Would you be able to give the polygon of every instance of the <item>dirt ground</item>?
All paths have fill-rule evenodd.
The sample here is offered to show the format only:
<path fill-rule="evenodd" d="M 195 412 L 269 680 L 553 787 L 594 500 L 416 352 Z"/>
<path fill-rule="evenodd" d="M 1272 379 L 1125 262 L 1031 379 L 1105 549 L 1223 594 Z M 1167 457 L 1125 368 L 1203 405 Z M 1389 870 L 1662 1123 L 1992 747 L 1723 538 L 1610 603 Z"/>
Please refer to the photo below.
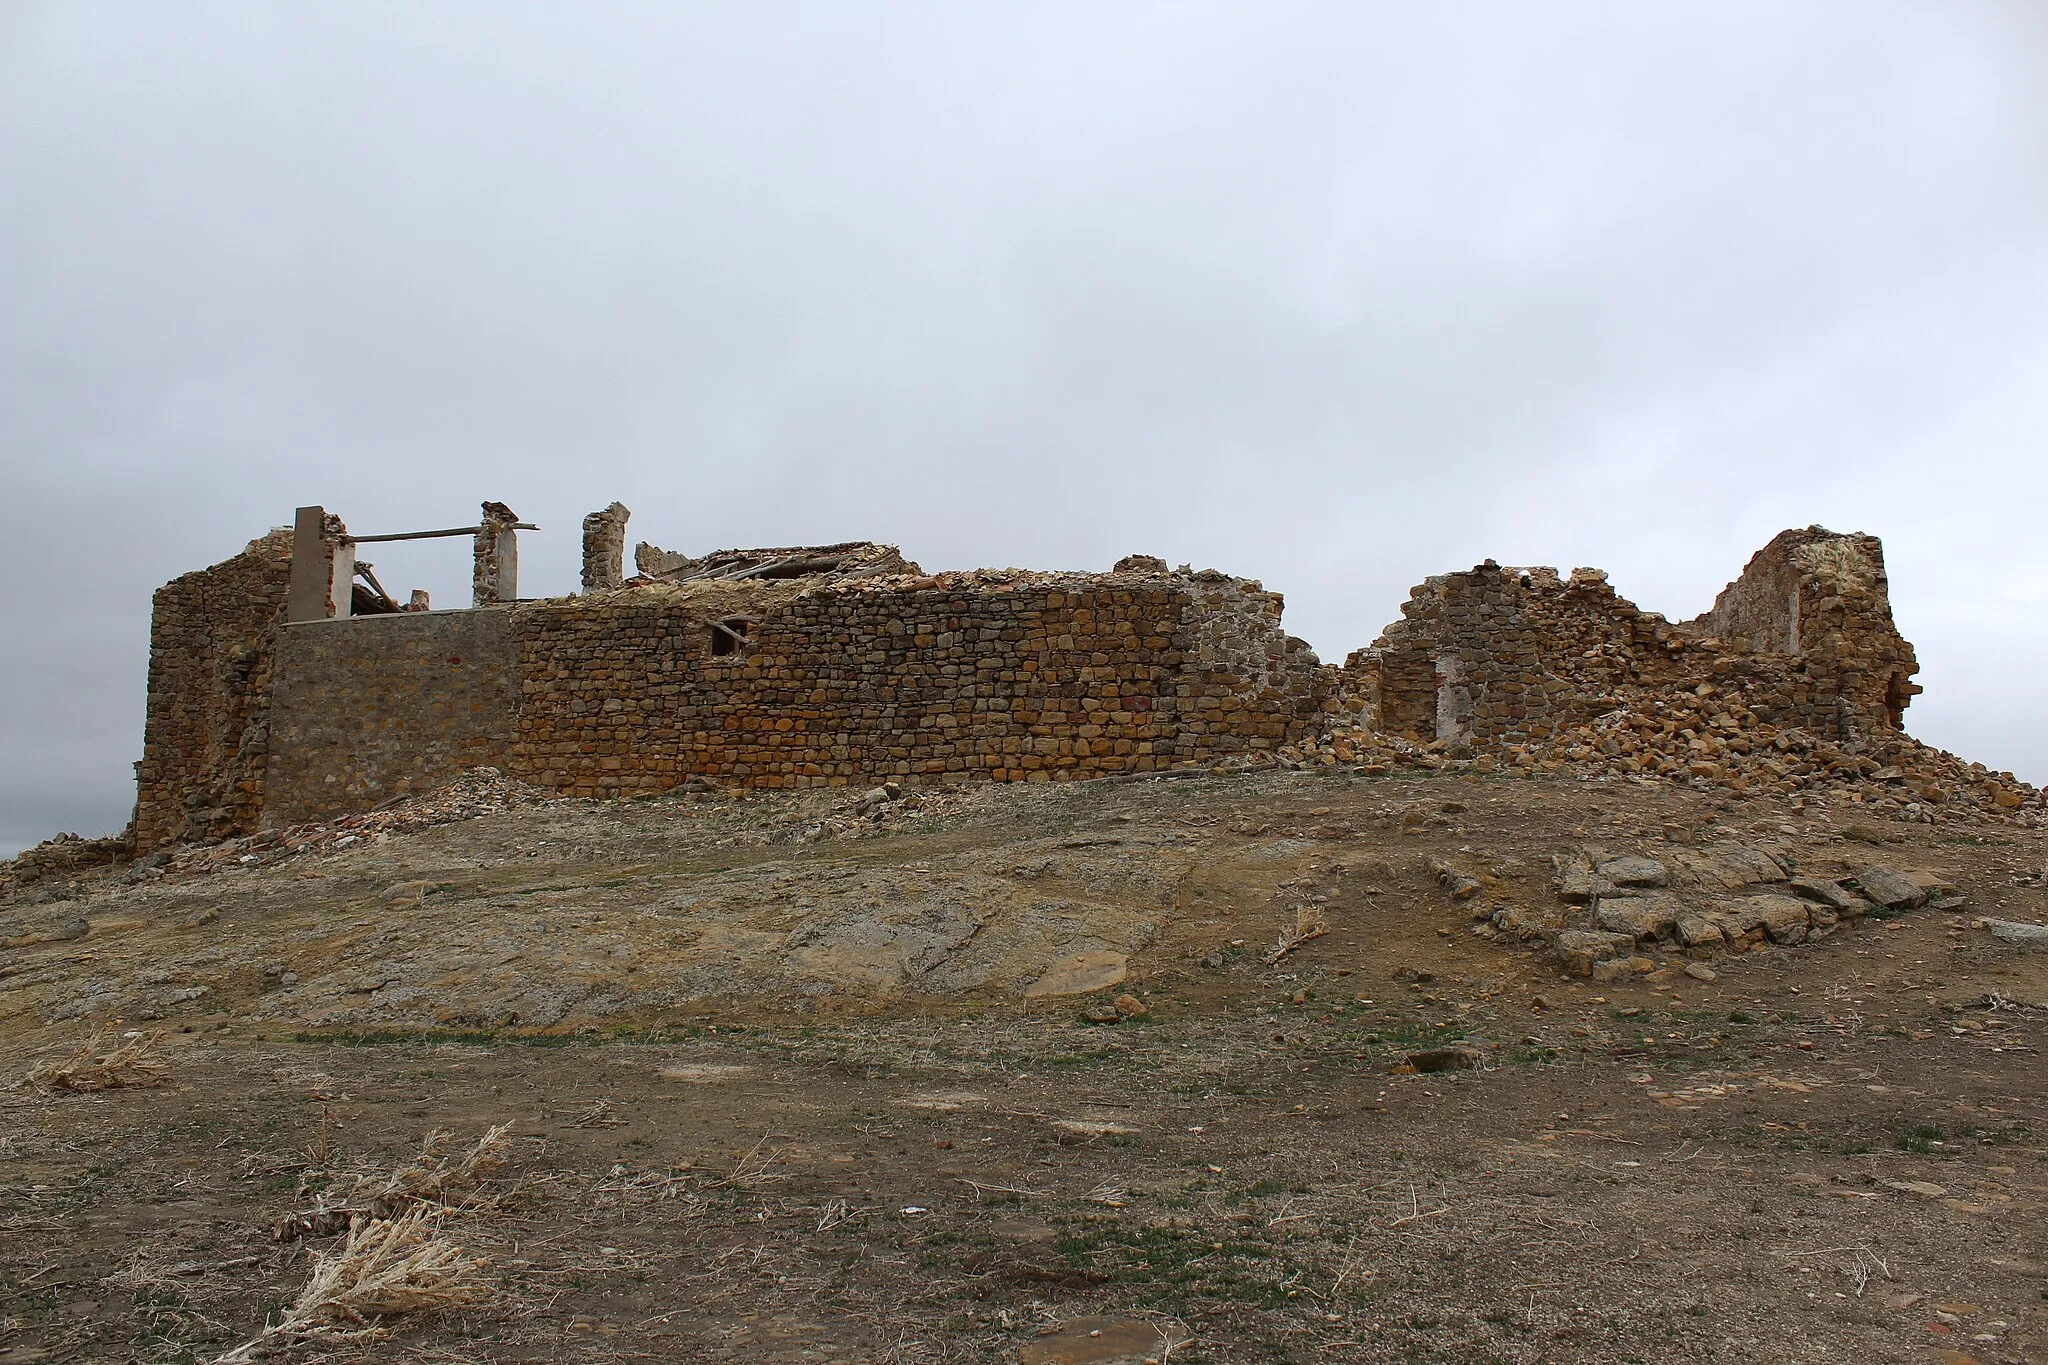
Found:
<path fill-rule="evenodd" d="M 509 1123 L 504 1165 L 427 1206 L 440 1239 L 483 1261 L 476 1303 L 382 1320 L 383 1340 L 268 1341 L 264 1358 L 397 1361 L 1130 1362 L 1412 1361 L 2023 1361 L 2048 1359 L 2048 1071 L 2037 1048 L 2048 1002 L 2048 955 L 1996 941 L 1979 919 L 2048 920 L 2048 839 L 2010 825 L 1889 823 L 1824 799 L 1734 798 L 1649 782 L 1274 772 L 947 792 L 857 809 L 857 793 L 534 805 L 320 852 L 267 854 L 208 876 L 145 868 L 0 902 L 0 1085 L 0 1183 L 0 1361 L 212 1361 L 277 1321 L 348 1231 L 320 1216 L 416 1161 L 434 1129 L 450 1153 Z M 1715 954 L 1658 947 L 1613 981 L 1567 975 L 1544 948 L 1488 927 L 1494 910 L 1555 911 L 1559 863 L 1587 848 L 1663 861 L 1752 849 L 1824 878 L 1879 862 L 1954 892 L 1947 906 L 1847 919 L 1825 939 Z M 156 1035 L 165 1083 L 74 1094 L 27 1076 L 67 1058 L 98 1027 L 103 1048 Z M 1405 1063 L 1434 1048 L 1472 1066 L 1432 1072 Z M 1468 871 L 1478 889 L 1447 890 L 1430 860 Z"/>

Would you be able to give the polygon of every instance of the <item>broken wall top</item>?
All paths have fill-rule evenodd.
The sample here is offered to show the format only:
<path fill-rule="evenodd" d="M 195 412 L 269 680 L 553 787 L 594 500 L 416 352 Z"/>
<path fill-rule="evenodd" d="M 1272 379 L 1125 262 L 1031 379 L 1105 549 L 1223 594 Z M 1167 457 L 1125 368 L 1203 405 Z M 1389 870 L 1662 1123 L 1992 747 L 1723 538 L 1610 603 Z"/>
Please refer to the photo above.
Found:
<path fill-rule="evenodd" d="M 869 542 L 845 542 L 831 545 L 741 548 L 716 551 L 694 557 L 641 542 L 635 547 L 634 564 L 643 578 L 672 582 L 712 579 L 852 578 L 881 574 L 920 572 L 918 566 L 904 558 L 895 546 Z"/>

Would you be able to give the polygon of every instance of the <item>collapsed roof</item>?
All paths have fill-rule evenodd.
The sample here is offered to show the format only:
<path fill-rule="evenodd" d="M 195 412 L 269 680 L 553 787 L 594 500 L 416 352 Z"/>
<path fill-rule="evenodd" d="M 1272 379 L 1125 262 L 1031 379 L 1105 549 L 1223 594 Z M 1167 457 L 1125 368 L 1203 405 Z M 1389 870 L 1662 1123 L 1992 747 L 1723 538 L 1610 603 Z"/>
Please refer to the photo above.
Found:
<path fill-rule="evenodd" d="M 921 574 L 918 565 L 905 559 L 895 546 L 862 541 L 819 546 L 773 547 L 722 550 L 695 557 L 642 542 L 635 547 L 634 562 L 641 578 L 668 583 L 805 578 L 844 580 L 892 574 Z"/>

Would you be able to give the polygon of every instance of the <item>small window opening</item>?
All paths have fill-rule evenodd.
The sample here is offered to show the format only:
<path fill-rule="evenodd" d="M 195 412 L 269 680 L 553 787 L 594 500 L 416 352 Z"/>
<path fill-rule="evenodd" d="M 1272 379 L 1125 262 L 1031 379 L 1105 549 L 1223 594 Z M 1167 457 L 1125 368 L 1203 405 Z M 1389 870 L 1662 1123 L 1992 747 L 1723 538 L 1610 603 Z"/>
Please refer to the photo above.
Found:
<path fill-rule="evenodd" d="M 731 656 L 743 652 L 747 639 L 749 623 L 745 618 L 733 618 L 713 623 L 711 629 L 711 654 L 715 657 Z"/>

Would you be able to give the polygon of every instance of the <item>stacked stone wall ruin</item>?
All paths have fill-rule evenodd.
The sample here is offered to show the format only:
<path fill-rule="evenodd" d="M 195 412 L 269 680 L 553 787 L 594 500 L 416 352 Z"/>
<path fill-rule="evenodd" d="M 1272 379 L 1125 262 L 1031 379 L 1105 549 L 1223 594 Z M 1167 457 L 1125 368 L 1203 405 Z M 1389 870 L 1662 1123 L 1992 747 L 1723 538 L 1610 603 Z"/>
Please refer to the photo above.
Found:
<path fill-rule="evenodd" d="M 1713 688 L 1734 697 L 1762 721 L 1848 742 L 1901 727 L 1918 660 L 1891 620 L 1881 545 L 1875 537 L 1808 530 L 1783 532 L 1753 558 L 1743 575 L 1722 592 L 1712 612 L 1677 625 L 1620 597 L 1598 570 L 1512 569 L 1491 562 L 1419 584 L 1381 639 L 1346 662 L 1358 688 L 1376 698 L 1379 726 L 1407 738 L 1440 741 L 1457 754 L 1544 742 L 1565 728 L 1617 710 L 1630 692 Z"/>
<path fill-rule="evenodd" d="M 1116 575 L 968 575 L 822 587 L 775 603 L 732 590 L 672 599 L 658 590 L 515 613 L 522 679 L 513 772 L 549 790 L 600 797 L 666 790 L 693 776 L 739 785 L 801 788 L 897 779 L 1038 781 L 1163 768 L 1283 744 L 1314 722 L 1326 690 L 1314 656 L 1280 632 L 1278 596 L 1220 574 L 1203 583 Z M 741 646 L 720 652 L 721 629 L 743 631 Z"/>
<path fill-rule="evenodd" d="M 251 542 L 240 554 L 212 567 L 180 576 L 155 592 L 153 603 L 143 757 L 136 767 L 138 797 L 132 835 L 140 853 L 168 843 L 204 841 L 250 831 L 260 823 L 269 748 L 268 718 L 275 644 L 291 583 L 293 531 L 283 527 Z"/>
<path fill-rule="evenodd" d="M 477 609 L 285 622 L 292 536 L 277 531 L 222 565 L 177 579 L 157 594 L 148 725 L 134 833 L 138 849 L 359 811 L 487 764 L 548 792 L 609 799 L 667 791 L 697 778 L 734 786 L 797 788 L 899 782 L 1050 781 L 1201 766 L 1243 755 L 1276 755 L 1331 726 L 1361 727 L 1458 756 L 1526 751 L 1648 695 L 1722 691 L 1759 719 L 1849 744 L 1900 726 L 1916 661 L 1892 624 L 1879 542 L 1810 528 L 1776 537 L 1698 620 L 1675 624 L 1618 596 L 1599 571 L 1479 567 L 1426 580 L 1375 645 L 1332 667 L 1281 628 L 1282 598 L 1254 582 L 1132 555 L 1107 574 L 996 571 L 927 575 L 891 548 L 863 543 L 690 556 L 639 546 L 636 577 L 622 581 L 626 510 L 617 503 L 585 520 L 585 595 L 519 602 L 510 593 L 516 516 L 486 503 Z"/>
<path fill-rule="evenodd" d="M 1832 715 L 1834 730 L 1844 737 L 1903 727 L 1903 710 L 1922 689 L 1911 681 L 1919 666 L 1912 646 L 1899 635 L 1892 618 L 1882 546 L 1876 537 L 1858 534 L 1839 535 L 1812 527 L 1782 532 L 1752 558 L 1742 576 L 1720 594 L 1713 609 L 1688 624 L 1689 631 L 1739 656 L 1797 656 L 1804 685 L 1795 680 L 1774 704 L 1789 722 L 1823 729 Z"/>

